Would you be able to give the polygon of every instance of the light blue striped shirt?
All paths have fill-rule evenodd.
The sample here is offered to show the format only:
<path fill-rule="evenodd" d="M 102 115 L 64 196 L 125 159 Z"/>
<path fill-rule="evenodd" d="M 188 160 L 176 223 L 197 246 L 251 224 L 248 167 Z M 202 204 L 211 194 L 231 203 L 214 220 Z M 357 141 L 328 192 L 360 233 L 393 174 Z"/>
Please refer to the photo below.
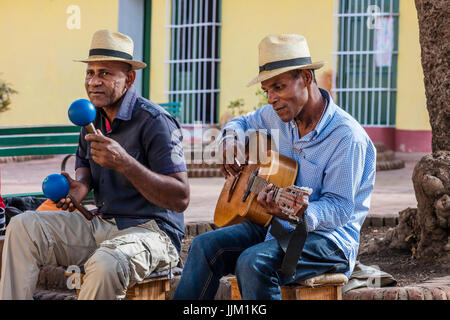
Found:
<path fill-rule="evenodd" d="M 327 100 L 328 104 L 326 109 L 314 130 L 300 138 L 295 120 L 288 122 L 283 122 L 270 105 L 266 105 L 248 114 L 229 121 L 223 129 L 238 133 L 253 129 L 266 129 L 268 133 L 279 137 L 279 141 L 274 140 L 279 153 L 296 160 L 299 166 L 295 185 L 313 189 L 305 215 L 307 231 L 320 234 L 332 240 L 343 251 L 349 262 L 350 268 L 346 274 L 348 278 L 354 267 L 358 251 L 360 232 L 361 227 L 369 211 L 371 193 L 374 187 L 376 168 L 376 150 L 372 142 L 360 124 L 351 116 L 334 103 L 327 91 L 321 89 L 321 93 Z M 279 220 L 288 230 L 293 230 L 293 226 L 286 221 Z M 265 240 L 273 239 L 272 235 L 268 232 Z"/>

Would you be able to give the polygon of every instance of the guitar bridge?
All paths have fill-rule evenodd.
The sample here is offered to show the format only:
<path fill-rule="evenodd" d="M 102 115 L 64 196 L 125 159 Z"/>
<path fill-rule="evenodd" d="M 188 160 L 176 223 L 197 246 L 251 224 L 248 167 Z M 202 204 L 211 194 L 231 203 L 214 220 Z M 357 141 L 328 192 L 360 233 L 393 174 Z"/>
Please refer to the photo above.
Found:
<path fill-rule="evenodd" d="M 238 175 L 234 177 L 232 184 L 229 191 L 227 202 L 230 202 L 233 194 L 234 194 L 235 189 L 240 179 L 242 172 L 241 170 Z"/>
<path fill-rule="evenodd" d="M 251 191 L 251 189 L 256 177 L 258 176 L 258 170 L 260 169 L 256 169 L 253 173 L 246 190 L 243 197 L 242 202 L 245 202 L 247 199 Z"/>

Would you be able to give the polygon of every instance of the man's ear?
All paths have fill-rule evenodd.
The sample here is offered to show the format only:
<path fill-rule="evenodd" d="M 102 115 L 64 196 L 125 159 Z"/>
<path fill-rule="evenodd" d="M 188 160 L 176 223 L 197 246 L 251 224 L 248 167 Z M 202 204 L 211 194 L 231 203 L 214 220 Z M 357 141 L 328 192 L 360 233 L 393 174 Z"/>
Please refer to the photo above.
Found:
<path fill-rule="evenodd" d="M 127 86 L 127 89 L 131 88 L 132 84 L 133 85 L 136 78 L 136 71 L 134 70 L 130 70 L 127 74 L 127 78 L 126 82 Z"/>
<path fill-rule="evenodd" d="M 303 78 L 305 85 L 305 86 L 310 87 L 313 82 L 314 79 L 312 71 L 313 70 L 305 69 L 303 70 L 302 70 L 301 74 Z"/>

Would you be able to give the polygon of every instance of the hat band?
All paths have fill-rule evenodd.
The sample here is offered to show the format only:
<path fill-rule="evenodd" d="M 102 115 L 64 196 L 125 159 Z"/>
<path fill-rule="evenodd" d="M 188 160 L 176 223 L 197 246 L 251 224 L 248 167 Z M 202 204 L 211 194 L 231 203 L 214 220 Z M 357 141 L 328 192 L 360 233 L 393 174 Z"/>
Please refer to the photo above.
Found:
<path fill-rule="evenodd" d="M 272 70 L 290 66 L 296 66 L 307 65 L 312 63 L 311 57 L 304 57 L 300 58 L 297 58 L 285 60 L 271 62 L 267 63 L 262 66 L 259 67 L 259 72 Z"/>
<path fill-rule="evenodd" d="M 98 55 L 108 56 L 126 59 L 127 60 L 131 60 L 134 58 L 130 54 L 120 51 L 108 49 L 91 49 L 89 52 L 89 56 Z"/>

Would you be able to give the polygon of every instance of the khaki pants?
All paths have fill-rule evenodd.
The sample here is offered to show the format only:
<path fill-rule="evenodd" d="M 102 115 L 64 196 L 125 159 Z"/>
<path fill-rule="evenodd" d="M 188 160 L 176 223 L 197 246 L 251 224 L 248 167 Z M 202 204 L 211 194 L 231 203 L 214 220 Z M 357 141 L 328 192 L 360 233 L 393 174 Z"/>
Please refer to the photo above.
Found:
<path fill-rule="evenodd" d="M 44 265 L 79 266 L 84 265 L 86 274 L 79 295 L 79 299 L 124 299 L 127 288 L 137 282 L 142 280 L 155 270 L 167 269 L 170 263 L 174 267 L 178 262 L 180 256 L 167 235 L 161 231 L 153 220 L 135 227 L 118 230 L 113 219 L 107 220 L 96 216 L 90 221 L 86 220 L 80 212 L 52 211 L 37 212 L 33 211 L 27 211 L 12 218 L 7 228 L 2 259 L 2 274 L 0 284 L 0 299 L 31 299 L 37 283 L 40 267 Z"/>

